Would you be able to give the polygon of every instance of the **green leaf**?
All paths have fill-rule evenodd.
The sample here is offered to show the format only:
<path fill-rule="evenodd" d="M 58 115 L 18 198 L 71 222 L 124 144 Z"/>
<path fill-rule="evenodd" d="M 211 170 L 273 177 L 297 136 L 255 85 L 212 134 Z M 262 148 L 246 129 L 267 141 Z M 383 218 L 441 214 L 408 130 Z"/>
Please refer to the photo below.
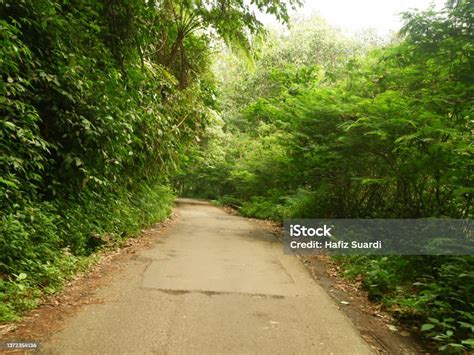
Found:
<path fill-rule="evenodd" d="M 435 325 L 427 323 L 428 324 L 423 324 L 421 327 L 421 331 L 427 331 L 432 329 L 435 328 Z"/>
<path fill-rule="evenodd" d="M 16 280 L 19 281 L 21 281 L 27 278 L 27 274 L 25 273 L 21 273 L 17 276 Z"/>
<path fill-rule="evenodd" d="M 467 345 L 472 348 L 474 349 L 474 339 L 470 338 L 470 339 L 463 340 L 461 343 L 465 345 Z"/>

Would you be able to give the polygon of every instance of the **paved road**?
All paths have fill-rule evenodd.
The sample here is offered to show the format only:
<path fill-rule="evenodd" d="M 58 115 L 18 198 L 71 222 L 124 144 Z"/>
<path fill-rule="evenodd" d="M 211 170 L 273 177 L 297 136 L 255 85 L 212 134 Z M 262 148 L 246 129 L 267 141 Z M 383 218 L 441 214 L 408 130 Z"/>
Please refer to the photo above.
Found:
<path fill-rule="evenodd" d="M 118 275 L 111 285 L 98 291 L 105 303 L 85 306 L 78 314 L 67 322 L 64 330 L 54 336 L 44 347 L 42 352 L 55 354 L 82 353 L 86 354 L 97 353 L 271 353 L 366 354 L 372 352 L 351 323 L 321 287 L 317 285 L 300 262 L 293 256 L 283 255 L 282 247 L 271 234 L 244 218 L 229 215 L 209 204 L 193 200 L 181 199 L 176 203 L 179 220 L 162 242 L 143 252 Z"/>

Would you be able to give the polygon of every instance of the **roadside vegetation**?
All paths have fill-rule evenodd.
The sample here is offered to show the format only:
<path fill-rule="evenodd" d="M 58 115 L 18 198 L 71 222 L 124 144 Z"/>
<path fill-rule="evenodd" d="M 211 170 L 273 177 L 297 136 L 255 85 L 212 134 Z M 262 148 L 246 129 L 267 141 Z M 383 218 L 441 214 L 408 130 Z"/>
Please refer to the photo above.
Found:
<path fill-rule="evenodd" d="M 211 7 L 200 1 L 142 0 L 64 0 L 0 0 L 0 172 L 0 322 L 17 320 L 22 312 L 36 306 L 43 295 L 56 292 L 67 278 L 90 262 L 92 253 L 104 245 L 114 244 L 125 238 L 137 234 L 142 228 L 169 215 L 174 194 L 169 182 L 179 164 L 207 133 L 207 128 L 217 121 L 215 98 L 216 83 L 211 68 L 211 39 L 219 38 L 238 52 L 250 55 L 251 39 L 263 34 L 263 27 L 240 1 L 217 2 Z M 288 20 L 286 4 L 275 1 L 264 0 L 256 2 L 260 10 L 274 15 L 282 21 Z"/>
<path fill-rule="evenodd" d="M 253 65 L 224 52 L 215 67 L 220 79 L 218 104 L 223 121 L 190 157 L 185 168 L 174 179 L 175 187 L 184 195 L 215 199 L 220 203 L 238 207 L 242 215 L 281 221 L 285 218 L 472 218 L 473 180 L 473 153 L 472 149 L 474 81 L 473 55 L 474 51 L 474 2 L 462 0 L 448 1 L 442 11 L 431 10 L 404 13 L 404 25 L 397 36 L 387 43 L 369 32 L 350 38 L 329 27 L 319 18 L 296 20 L 289 31 L 272 31 L 266 41 L 258 47 L 257 58 Z M 474 350 L 474 258 L 455 256 L 391 256 L 385 257 L 353 256 L 339 258 L 347 277 L 362 277 L 370 298 L 385 305 L 401 322 L 415 327 L 447 353 Z"/>

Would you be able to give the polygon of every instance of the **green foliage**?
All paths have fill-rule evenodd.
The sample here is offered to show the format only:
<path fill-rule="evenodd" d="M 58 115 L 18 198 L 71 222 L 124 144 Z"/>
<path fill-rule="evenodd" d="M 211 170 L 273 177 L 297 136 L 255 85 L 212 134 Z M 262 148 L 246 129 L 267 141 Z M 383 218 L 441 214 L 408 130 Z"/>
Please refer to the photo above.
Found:
<path fill-rule="evenodd" d="M 199 185 L 199 194 L 240 205 L 242 214 L 262 218 L 421 218 L 425 217 L 472 218 L 473 179 L 472 120 L 474 94 L 472 60 L 474 52 L 473 4 L 470 0 L 448 1 L 443 11 L 410 12 L 404 15 L 405 24 L 396 42 L 377 48 L 342 38 L 317 19 L 294 24 L 289 34 L 273 40 L 263 48 L 252 73 L 234 59 L 224 60 L 217 68 L 222 77 L 222 96 L 219 101 L 225 123 L 223 130 L 205 150 L 194 155 L 206 165 L 193 165 L 178 177 L 183 191 L 193 196 Z M 474 265 L 469 257 L 364 257 L 346 257 L 342 261 L 349 276 L 361 275 L 372 300 L 382 302 L 403 321 L 415 323 L 422 327 L 422 333 L 439 343 L 442 351 L 455 352 L 472 350 L 473 279 Z M 210 189 L 200 183 L 210 176 L 213 182 Z"/>
<path fill-rule="evenodd" d="M 419 326 L 422 333 L 441 344 L 440 350 L 448 352 L 457 352 L 472 348 L 472 340 L 474 336 L 474 315 L 472 311 L 474 303 L 474 257 L 439 257 L 403 256 L 378 257 L 358 256 L 349 258 L 338 257 L 346 270 L 345 275 L 350 278 L 358 276 L 363 276 L 363 286 L 367 289 L 370 299 L 380 301 L 392 310 L 395 316 L 402 321 Z"/>
<path fill-rule="evenodd" d="M 190 102 L 195 120 L 191 125 L 182 125 L 179 138 L 172 129 L 176 122 L 188 99 L 189 92 L 178 92 L 163 105 L 163 99 L 159 92 L 165 87 L 173 88 L 173 77 L 157 64 L 150 61 L 142 68 L 134 50 L 126 40 L 120 41 L 123 60 L 116 60 L 114 50 L 106 39 L 107 27 L 101 15 L 102 8 L 95 2 L 62 3 L 49 1 L 24 1 L 20 2 L 1 2 L 0 66 L 3 80 L 0 85 L 0 137 L 1 145 L 0 172 L 0 274 L 2 278 L 1 297 L 4 310 L 1 321 L 16 319 L 17 313 L 34 306 L 40 294 L 56 290 L 101 243 L 95 239 L 106 234 L 114 238 L 136 233 L 140 227 L 166 217 L 173 194 L 165 187 L 165 170 L 176 160 L 178 152 L 169 148 L 190 141 L 189 131 L 198 131 L 197 126 L 204 123 L 203 103 Z M 194 88 L 195 101 L 203 100 L 202 89 Z M 157 137 L 168 149 L 156 150 Z"/>
<path fill-rule="evenodd" d="M 0 321 L 14 320 L 23 311 L 35 306 L 41 294 L 53 292 L 101 246 L 118 243 L 124 238 L 137 234 L 143 227 L 168 216 L 174 195 L 168 182 L 198 143 L 207 138 L 209 126 L 216 121 L 215 82 L 211 69 L 211 42 L 216 36 L 249 52 L 253 39 L 263 33 L 263 26 L 241 1 L 217 1 L 211 5 L 200 1 L 161 1 L 129 0 L 119 1 L 69 0 L 1 0 L 0 5 L 0 197 Z M 266 0 L 253 2 L 259 9 L 287 22 L 287 5 L 299 3 Z"/>
<path fill-rule="evenodd" d="M 278 205 L 274 200 L 270 199 L 260 196 L 252 196 L 249 202 L 244 202 L 241 209 L 240 208 L 240 213 L 245 216 L 254 217 L 262 219 L 280 219 L 281 217 L 278 212 Z"/>

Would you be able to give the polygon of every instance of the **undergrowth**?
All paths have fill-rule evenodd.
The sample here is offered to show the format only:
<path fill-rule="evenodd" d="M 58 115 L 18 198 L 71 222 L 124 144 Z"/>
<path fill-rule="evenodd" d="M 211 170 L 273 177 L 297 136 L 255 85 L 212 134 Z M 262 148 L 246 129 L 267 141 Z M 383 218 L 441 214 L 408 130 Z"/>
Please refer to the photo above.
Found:
<path fill-rule="evenodd" d="M 2 271 L 2 277 L 0 281 L 0 322 L 10 322 L 20 319 L 24 312 L 36 307 L 44 296 L 60 291 L 65 281 L 78 272 L 86 270 L 97 259 L 93 253 L 105 246 L 117 245 L 123 240 L 137 235 L 142 228 L 169 216 L 174 195 L 168 187 L 159 185 L 151 188 L 143 184 L 137 191 L 131 192 L 124 190 L 118 191 L 94 200 L 86 196 L 79 196 L 73 200 L 57 201 L 53 203 L 38 203 L 19 209 L 14 213 L 2 217 L 0 228 L 0 264 Z"/>

